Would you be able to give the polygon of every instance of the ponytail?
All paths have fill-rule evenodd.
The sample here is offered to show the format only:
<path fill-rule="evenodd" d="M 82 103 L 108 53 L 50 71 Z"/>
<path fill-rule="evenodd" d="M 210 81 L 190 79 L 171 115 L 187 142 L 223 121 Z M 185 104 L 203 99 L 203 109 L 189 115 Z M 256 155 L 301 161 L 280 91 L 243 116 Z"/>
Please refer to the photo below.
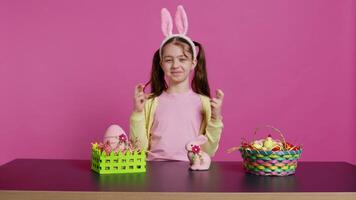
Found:
<path fill-rule="evenodd" d="M 207 76 L 206 63 L 204 50 L 201 44 L 197 42 L 194 41 L 195 46 L 197 46 L 199 47 L 199 51 L 197 55 L 197 64 L 194 71 L 194 76 L 192 80 L 192 87 L 193 91 L 199 94 L 204 95 L 210 97 L 210 89 Z"/>
<path fill-rule="evenodd" d="M 151 94 L 149 98 L 157 97 L 157 96 L 161 95 L 163 91 L 165 91 L 168 87 L 164 77 L 164 72 L 161 67 L 160 64 L 160 59 L 159 50 L 157 50 L 154 55 L 152 63 L 151 76 L 149 84 L 150 82 L 151 84 Z"/>

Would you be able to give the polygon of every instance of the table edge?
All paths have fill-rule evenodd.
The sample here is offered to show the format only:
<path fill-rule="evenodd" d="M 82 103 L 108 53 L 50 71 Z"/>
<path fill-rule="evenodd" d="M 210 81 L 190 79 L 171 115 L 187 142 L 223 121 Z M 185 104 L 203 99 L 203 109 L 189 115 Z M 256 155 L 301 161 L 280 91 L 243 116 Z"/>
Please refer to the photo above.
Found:
<path fill-rule="evenodd" d="M 89 200 L 106 199 L 113 199 L 117 200 L 118 196 L 121 200 L 132 199 L 161 200 L 165 199 L 172 200 L 179 200 L 194 197 L 195 200 L 212 199 L 224 198 L 225 199 L 235 199 L 250 200 L 252 196 L 256 200 L 280 198 L 284 198 L 288 197 L 288 200 L 330 200 L 339 199 L 352 200 L 356 198 L 356 192 L 259 192 L 255 193 L 247 192 L 239 192 L 233 193 L 223 192 L 219 193 L 215 192 L 110 192 L 112 191 L 107 192 L 75 191 L 35 191 L 13 190 L 0 190 L 0 199 L 10 199 L 8 200 L 27 199 L 31 200 L 34 199 L 53 199 L 64 200 L 84 198 Z"/>

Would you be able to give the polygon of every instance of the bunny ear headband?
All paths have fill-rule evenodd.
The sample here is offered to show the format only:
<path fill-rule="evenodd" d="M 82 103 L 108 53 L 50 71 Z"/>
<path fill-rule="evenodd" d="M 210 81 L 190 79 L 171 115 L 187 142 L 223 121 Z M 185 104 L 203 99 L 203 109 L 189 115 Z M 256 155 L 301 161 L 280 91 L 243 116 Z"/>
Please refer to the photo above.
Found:
<path fill-rule="evenodd" d="M 159 50 L 160 58 L 162 58 L 162 48 L 165 43 L 170 39 L 174 37 L 179 37 L 184 39 L 189 43 L 192 48 L 193 52 L 193 59 L 196 59 L 197 54 L 195 46 L 192 40 L 187 36 L 186 36 L 188 29 L 188 21 L 187 16 L 183 7 L 184 6 L 178 5 L 175 17 L 175 21 L 176 27 L 179 33 L 177 34 L 172 34 L 173 26 L 172 18 L 169 12 L 165 7 L 161 11 L 161 25 L 162 31 L 165 37 L 166 37 L 162 42 Z"/>

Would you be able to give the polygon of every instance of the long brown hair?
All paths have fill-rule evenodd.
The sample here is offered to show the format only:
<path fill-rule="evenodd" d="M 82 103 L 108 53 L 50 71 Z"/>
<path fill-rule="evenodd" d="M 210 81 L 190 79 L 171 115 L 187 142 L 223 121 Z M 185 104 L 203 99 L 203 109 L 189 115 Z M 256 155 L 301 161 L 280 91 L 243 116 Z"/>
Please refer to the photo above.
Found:
<path fill-rule="evenodd" d="M 194 70 L 194 75 L 191 84 L 192 90 L 197 93 L 203 95 L 210 97 L 210 89 L 207 76 L 206 63 L 204 49 L 200 43 L 194 41 L 194 45 L 198 47 L 199 49 L 197 56 L 197 64 Z M 168 87 L 164 77 L 164 72 L 160 65 L 160 61 L 159 48 L 155 53 L 153 57 L 152 67 L 150 80 L 151 86 L 151 94 L 150 98 L 156 97 L 162 94 Z M 185 51 L 184 45 L 189 47 L 187 50 L 193 58 L 193 52 L 192 48 L 186 40 L 180 37 L 173 37 L 166 42 L 162 47 L 162 50 L 167 44 L 172 43 L 181 46 Z"/>

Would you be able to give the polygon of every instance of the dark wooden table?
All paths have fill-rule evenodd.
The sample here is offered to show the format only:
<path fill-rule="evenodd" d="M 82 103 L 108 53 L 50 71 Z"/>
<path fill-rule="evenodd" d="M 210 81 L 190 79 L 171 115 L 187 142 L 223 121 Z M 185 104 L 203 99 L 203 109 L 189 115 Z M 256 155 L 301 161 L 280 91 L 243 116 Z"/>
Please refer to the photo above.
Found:
<path fill-rule="evenodd" d="M 356 199 L 356 166 L 343 162 L 299 162 L 295 175 L 284 177 L 265 177 L 246 174 L 243 169 L 241 162 L 213 162 L 210 171 L 189 171 L 187 162 L 147 162 L 147 173 L 100 175 L 90 170 L 90 160 L 58 160 L 36 159 L 17 159 L 0 167 L 0 199 L 77 199 L 81 198 L 90 199 L 174 199 L 185 199 L 189 198 L 200 199 L 215 199 L 219 198 L 230 199 L 266 199 L 281 198 L 302 200 L 307 199 Z"/>

